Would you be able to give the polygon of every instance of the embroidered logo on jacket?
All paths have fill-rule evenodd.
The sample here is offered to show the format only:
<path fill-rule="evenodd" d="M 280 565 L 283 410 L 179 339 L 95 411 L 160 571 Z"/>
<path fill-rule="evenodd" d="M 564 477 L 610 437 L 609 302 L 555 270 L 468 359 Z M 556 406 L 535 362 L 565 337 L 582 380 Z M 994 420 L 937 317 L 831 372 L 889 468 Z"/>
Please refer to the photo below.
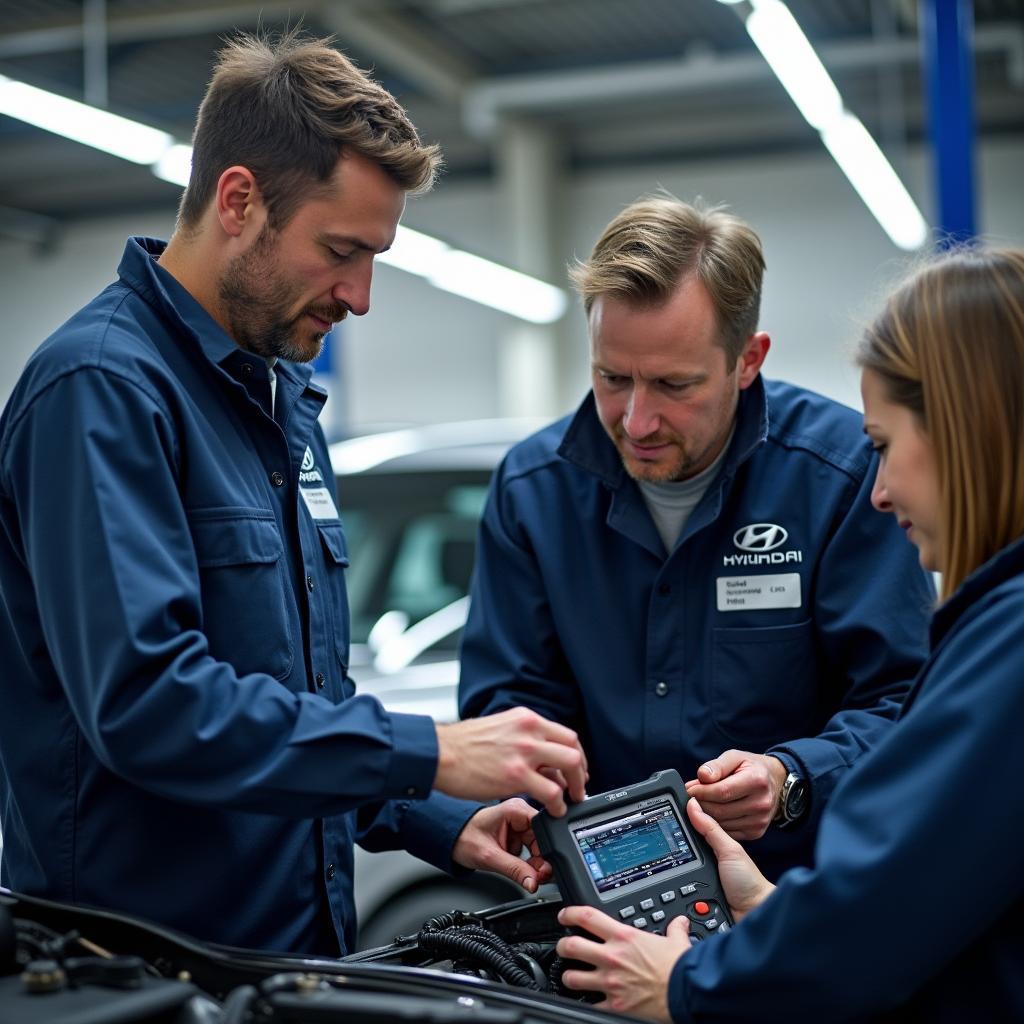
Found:
<path fill-rule="evenodd" d="M 770 523 L 754 523 L 746 526 L 735 532 L 733 539 L 735 546 L 742 550 L 754 552 L 769 551 L 781 546 L 788 538 L 788 531 L 779 525 Z"/>
<path fill-rule="evenodd" d="M 787 530 L 778 524 L 770 523 L 753 523 L 745 526 L 736 531 L 733 536 L 733 544 L 744 554 L 732 554 L 723 556 L 724 566 L 774 564 L 789 562 L 802 562 L 802 551 L 796 550 L 780 551 L 776 550 L 787 542 L 789 535 Z"/>
<path fill-rule="evenodd" d="M 319 470 L 315 468 L 314 457 L 310 447 L 307 447 L 301 464 L 299 478 L 300 484 L 305 485 L 317 483 L 323 483 L 323 477 Z"/>

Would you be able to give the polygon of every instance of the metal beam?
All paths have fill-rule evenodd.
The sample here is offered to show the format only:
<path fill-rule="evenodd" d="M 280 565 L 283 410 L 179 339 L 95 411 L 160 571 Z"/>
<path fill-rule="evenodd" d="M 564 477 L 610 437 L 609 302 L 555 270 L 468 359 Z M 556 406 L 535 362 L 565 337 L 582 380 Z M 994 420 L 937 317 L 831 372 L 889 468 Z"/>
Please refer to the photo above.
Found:
<path fill-rule="evenodd" d="M 108 56 L 106 0 L 85 0 L 83 9 L 84 102 L 101 109 L 106 109 L 108 105 Z"/>
<path fill-rule="evenodd" d="M 341 44 L 353 43 L 378 62 L 426 94 L 447 101 L 460 100 L 467 85 L 475 76 L 476 71 L 449 50 L 426 39 L 398 15 L 376 11 L 372 16 L 365 10 L 357 11 L 346 5 L 330 4 L 321 11 L 321 16 L 329 29 L 336 33 Z"/>
<path fill-rule="evenodd" d="M 255 25 L 276 16 L 294 15 L 294 5 L 286 3 L 253 4 L 247 0 L 239 3 L 225 3 L 138 15 L 119 16 L 112 13 L 108 15 L 106 36 L 109 43 L 141 42 L 181 36 L 186 37 L 229 29 L 240 24 Z M 33 56 L 81 49 L 85 43 L 86 32 L 81 20 L 44 28 L 0 35 L 0 59 Z M 307 3 L 306 12 L 315 12 L 317 4 Z"/>
<path fill-rule="evenodd" d="M 304 4 L 304 14 L 319 18 L 330 31 L 336 33 L 341 43 L 356 44 L 372 58 L 429 95 L 446 100 L 459 100 L 467 83 L 475 77 L 475 70 L 448 50 L 425 39 L 400 16 L 381 10 L 381 4 L 365 0 L 323 0 Z M 154 41 L 167 38 L 195 36 L 242 26 L 255 26 L 277 17 L 293 18 L 296 10 L 293 3 L 252 4 L 249 0 L 221 4 L 138 15 L 118 16 L 109 11 L 106 22 L 107 44 Z M 81 21 L 27 31 L 0 35 L 0 59 L 32 56 L 83 49 L 89 36 Z"/>
<path fill-rule="evenodd" d="M 470 131 L 485 137 L 496 131 L 502 114 L 569 110 L 622 101 L 637 101 L 656 97 L 707 93 L 759 83 L 772 78 L 772 72 L 758 53 L 746 53 L 725 56 L 703 55 L 677 60 L 641 62 L 599 68 L 503 77 L 499 80 L 483 81 L 468 90 L 464 106 L 464 121 Z M 919 64 L 920 46 L 915 38 L 896 39 L 883 42 L 870 38 L 822 45 L 817 51 L 829 71 L 842 71 L 899 64 Z M 1024 27 L 1016 23 L 992 24 L 979 29 L 974 36 L 974 53 L 1004 53 L 1008 77 L 1013 86 L 1021 88 L 1020 70 L 1024 56 Z"/>
<path fill-rule="evenodd" d="M 23 210 L 0 206 L 0 237 L 28 243 L 41 252 L 51 250 L 56 244 L 63 229 L 61 224 L 53 218 Z"/>

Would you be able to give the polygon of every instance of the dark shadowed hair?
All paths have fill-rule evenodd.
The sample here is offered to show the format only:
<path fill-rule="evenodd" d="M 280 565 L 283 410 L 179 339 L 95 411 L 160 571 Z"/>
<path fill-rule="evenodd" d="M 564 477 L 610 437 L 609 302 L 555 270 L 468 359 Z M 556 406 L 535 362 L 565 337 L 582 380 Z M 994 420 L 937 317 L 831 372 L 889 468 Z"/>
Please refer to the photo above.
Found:
<path fill-rule="evenodd" d="M 964 248 L 939 257 L 915 273 L 892 295 L 881 314 L 864 335 L 858 354 L 858 363 L 881 376 L 888 399 L 913 411 L 934 449 L 940 494 L 939 559 L 943 577 L 943 597 L 948 598 L 967 576 L 1011 542 L 1024 535 L 1024 250 Z"/>
<path fill-rule="evenodd" d="M 420 193 L 430 190 L 441 162 L 438 147 L 422 145 L 416 130 L 394 97 L 330 45 L 330 39 L 311 39 L 294 30 L 277 39 L 242 34 L 232 40 L 219 53 L 210 84 L 201 105 L 194 134 L 191 177 L 179 209 L 179 224 L 185 231 L 196 226 L 213 198 L 220 174 L 231 165 L 242 165 L 253 173 L 266 204 L 271 228 L 283 228 L 300 204 L 329 189 L 329 180 L 343 151 L 358 153 L 378 164 L 405 192 Z"/>

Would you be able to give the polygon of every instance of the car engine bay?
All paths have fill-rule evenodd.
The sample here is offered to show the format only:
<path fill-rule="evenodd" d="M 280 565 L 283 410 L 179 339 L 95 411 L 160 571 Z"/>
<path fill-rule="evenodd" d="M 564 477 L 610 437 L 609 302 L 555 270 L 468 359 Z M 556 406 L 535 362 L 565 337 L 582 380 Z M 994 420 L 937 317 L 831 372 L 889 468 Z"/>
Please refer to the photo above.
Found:
<path fill-rule="evenodd" d="M 563 962 L 555 955 L 555 944 L 564 932 L 555 919 L 562 902 L 554 889 L 551 896 L 519 900 L 473 914 L 455 910 L 429 920 L 414 934 L 396 936 L 394 943 L 334 960 L 268 953 L 204 944 L 169 929 L 124 915 L 0 891 L 0 1019 L 6 1024 L 276 1024 L 425 1021 L 443 1024 L 470 1021 L 497 1024 L 602 1021 L 609 1017 L 560 987 Z"/>

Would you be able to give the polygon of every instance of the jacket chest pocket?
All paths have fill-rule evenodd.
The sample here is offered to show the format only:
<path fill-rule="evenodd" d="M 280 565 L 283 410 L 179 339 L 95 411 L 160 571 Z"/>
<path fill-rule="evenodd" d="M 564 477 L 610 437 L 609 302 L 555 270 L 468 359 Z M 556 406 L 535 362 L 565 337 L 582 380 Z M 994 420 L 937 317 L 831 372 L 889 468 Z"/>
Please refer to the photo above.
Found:
<path fill-rule="evenodd" d="M 711 710 L 714 723 L 721 733 L 739 747 L 759 752 L 776 743 L 806 735 L 813 731 L 818 711 L 817 675 L 812 622 L 808 620 L 797 624 L 772 627 L 718 628 L 713 630 Z"/>
<path fill-rule="evenodd" d="M 286 572 L 282 540 L 272 512 L 262 510 L 242 516 L 239 510 L 201 510 L 190 513 L 190 523 L 199 571 L 202 606 L 202 629 L 208 641 L 211 656 L 232 665 L 239 675 L 260 672 L 284 680 L 291 672 L 294 654 L 286 602 Z"/>
<path fill-rule="evenodd" d="M 350 620 L 344 570 L 350 565 L 344 531 L 340 520 L 316 523 L 321 543 L 327 586 L 327 598 L 330 606 L 328 615 L 342 677 L 344 696 L 351 696 L 355 685 L 347 677 L 350 635 Z"/>

